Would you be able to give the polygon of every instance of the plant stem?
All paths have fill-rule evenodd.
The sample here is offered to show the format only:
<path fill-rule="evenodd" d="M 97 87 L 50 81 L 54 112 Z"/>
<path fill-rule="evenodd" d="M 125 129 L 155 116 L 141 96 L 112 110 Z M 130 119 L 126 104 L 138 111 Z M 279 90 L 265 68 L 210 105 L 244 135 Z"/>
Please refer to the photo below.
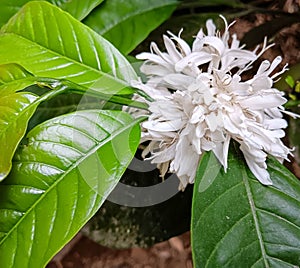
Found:
<path fill-rule="evenodd" d="M 104 94 L 94 90 L 83 91 L 79 89 L 71 89 L 71 92 L 82 94 L 85 94 L 89 96 L 98 98 L 102 100 L 118 104 L 142 109 L 146 110 L 148 109 L 148 105 L 146 103 L 138 102 L 140 101 L 135 101 L 131 99 L 118 95 L 110 95 Z"/>
<path fill-rule="evenodd" d="M 52 89 L 54 93 L 45 94 L 44 100 L 60 94 L 68 92 L 72 92 L 80 94 L 85 94 L 89 96 L 95 97 L 105 101 L 137 108 L 147 110 L 148 106 L 146 103 L 135 101 L 129 98 L 118 95 L 111 95 L 105 94 L 95 90 L 89 89 L 88 90 L 84 87 L 68 80 L 60 80 L 49 78 L 37 78 L 37 85 L 48 87 Z M 140 95 L 149 100 L 150 97 L 145 93 L 137 91 Z"/>

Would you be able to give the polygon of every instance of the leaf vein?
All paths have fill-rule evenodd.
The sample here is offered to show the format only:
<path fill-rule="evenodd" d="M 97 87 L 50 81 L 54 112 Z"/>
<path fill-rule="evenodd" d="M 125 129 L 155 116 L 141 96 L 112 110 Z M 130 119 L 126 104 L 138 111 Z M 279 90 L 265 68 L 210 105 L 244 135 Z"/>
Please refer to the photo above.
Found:
<path fill-rule="evenodd" d="M 10 234 L 14 232 L 16 229 L 26 217 L 30 214 L 32 210 L 36 208 L 41 201 L 48 195 L 46 194 L 50 192 L 54 189 L 57 190 L 57 185 L 76 167 L 83 161 L 91 155 L 95 153 L 95 151 L 96 151 L 105 144 L 113 139 L 117 136 L 124 132 L 126 130 L 130 129 L 138 123 L 141 119 L 136 119 L 120 129 L 117 130 L 113 133 L 105 140 L 99 143 L 99 144 L 83 157 L 79 158 L 78 160 L 74 161 L 74 163 L 65 170 L 64 174 L 58 179 L 46 190 L 44 194 L 43 194 L 38 198 L 36 200 L 32 205 L 26 212 L 22 218 L 18 221 L 18 223 L 13 226 L 6 237 L 4 237 L 1 242 L 0 240 L 0 245 L 4 243 L 4 242 Z M 15 254 L 15 252 L 12 253 Z M 10 266 L 13 267 L 15 266 Z"/>
<path fill-rule="evenodd" d="M 253 198 L 253 194 L 250 187 L 249 180 L 248 182 L 246 171 L 244 166 L 241 166 L 242 177 L 245 187 L 249 203 L 251 212 L 253 218 L 256 231 L 260 247 L 262 255 L 263 260 L 264 262 L 265 268 L 270 268 L 269 264 L 267 260 L 267 255 L 265 247 L 264 247 L 262 235 L 259 224 L 259 221 L 257 213 L 257 209 Z"/>
<path fill-rule="evenodd" d="M 228 263 L 233 259 L 236 257 L 240 256 L 242 252 L 246 249 L 250 247 L 258 241 L 256 241 L 254 240 L 245 247 L 240 247 L 238 252 L 236 252 L 232 257 L 231 255 L 231 259 L 230 257 L 224 265 L 223 263 L 223 267 L 228 267 Z M 257 262 L 256 260 L 255 264 Z M 259 260 L 261 259 L 260 257 Z"/>
<path fill-rule="evenodd" d="M 54 13 L 54 10 L 53 9 L 49 9 L 51 13 L 51 17 L 54 19 L 52 20 L 55 25 L 57 32 L 58 44 L 59 44 L 61 48 L 61 52 L 65 57 L 66 55 L 65 47 L 64 45 L 62 37 L 61 39 L 62 35 L 61 30 L 60 31 L 59 22 L 58 24 L 57 19 Z M 42 45 L 42 47 L 45 47 L 45 45 Z"/>
<path fill-rule="evenodd" d="M 258 208 L 257 211 L 261 211 L 261 212 L 272 216 L 289 224 L 290 225 L 291 225 L 296 228 L 299 229 L 300 232 L 300 226 L 299 226 L 287 219 L 281 216 L 276 214 L 264 209 Z"/>
<path fill-rule="evenodd" d="M 224 241 L 228 234 L 232 233 L 231 232 L 237 224 L 245 220 L 250 214 L 250 212 L 246 214 L 237 221 L 230 227 L 222 237 L 215 245 L 214 249 L 211 252 L 207 259 L 206 266 L 208 266 L 211 259 L 212 259 L 213 255 L 217 250 L 219 245 Z"/>
<path fill-rule="evenodd" d="M 242 185 L 242 182 L 238 182 L 240 183 L 234 185 L 233 187 L 226 189 L 227 190 L 223 192 L 216 198 L 207 206 L 205 208 L 201 213 L 201 214 L 197 222 L 199 221 L 200 223 L 200 219 L 204 217 L 206 215 L 204 215 L 207 211 L 208 210 L 214 205 L 215 205 L 215 203 L 219 202 L 222 197 L 230 192 L 236 188 Z"/>

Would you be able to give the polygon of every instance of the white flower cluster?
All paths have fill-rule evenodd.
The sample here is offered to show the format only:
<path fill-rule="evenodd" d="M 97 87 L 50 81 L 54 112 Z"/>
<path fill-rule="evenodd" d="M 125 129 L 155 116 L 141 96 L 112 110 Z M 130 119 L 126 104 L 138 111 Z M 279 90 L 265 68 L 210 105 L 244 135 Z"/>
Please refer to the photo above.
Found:
<path fill-rule="evenodd" d="M 140 88 L 154 100 L 148 103 L 150 112 L 149 119 L 142 124 L 143 130 L 142 141 L 150 141 L 143 154 L 151 153 L 152 162 L 157 164 L 163 176 L 169 171 L 178 175 L 183 190 L 188 183 L 193 183 L 200 158 L 204 151 L 213 151 L 216 156 L 226 171 L 229 144 L 231 139 L 237 141 L 248 165 L 255 177 L 263 184 L 268 185 L 272 184 L 267 168 L 266 161 L 267 154 L 273 155 L 280 161 L 286 160 L 290 150 L 279 140 L 286 134 L 282 129 L 286 127 L 287 123 L 282 117 L 282 112 L 286 112 L 282 106 L 286 101 L 282 92 L 272 87 L 274 79 L 284 72 L 286 67 L 281 72 L 274 74 L 274 70 L 282 60 L 278 56 L 272 63 L 266 60 L 261 63 L 255 75 L 248 80 L 243 79 L 242 74 L 251 68 L 253 64 L 267 48 L 265 42 L 262 49 L 251 51 L 242 48 L 235 34 L 230 37 L 226 20 L 224 18 L 226 28 L 223 34 L 216 30 L 215 24 L 209 19 L 206 24 L 207 34 L 201 29 L 198 33 L 191 47 L 179 36 L 168 33 L 171 37 L 163 36 L 166 52 L 162 52 L 155 43 L 151 43 L 151 53 L 141 53 L 136 58 L 146 60 L 140 70 L 149 77 L 147 83 L 136 82 L 134 86 Z"/>

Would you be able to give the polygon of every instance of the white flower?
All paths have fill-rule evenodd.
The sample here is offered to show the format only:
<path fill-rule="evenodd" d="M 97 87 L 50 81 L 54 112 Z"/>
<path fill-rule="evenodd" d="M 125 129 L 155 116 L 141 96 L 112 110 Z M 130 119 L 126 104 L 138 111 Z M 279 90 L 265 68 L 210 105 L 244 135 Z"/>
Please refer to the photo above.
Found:
<path fill-rule="evenodd" d="M 242 74 L 251 68 L 253 63 L 267 48 L 266 41 L 258 54 L 258 49 L 251 51 L 242 48 L 234 34 L 230 39 L 227 22 L 224 18 L 226 28 L 223 34 L 217 31 L 212 19 L 206 22 L 207 34 L 201 29 L 197 35 L 191 47 L 178 36 L 169 33 L 170 37 L 163 36 L 166 52 L 161 52 L 155 43 L 151 43 L 151 53 L 142 53 L 136 57 L 146 60 L 141 69 L 148 77 L 147 83 L 136 82 L 135 86 L 145 91 L 154 101 L 149 103 L 150 114 L 148 120 L 142 124 L 143 128 L 142 141 L 151 141 L 143 153 L 144 156 L 151 152 L 152 163 L 156 163 L 163 177 L 167 171 L 176 173 L 181 183 L 181 188 L 185 188 L 188 183 L 193 183 L 200 158 L 204 151 L 213 151 L 216 156 L 226 171 L 229 144 L 231 139 L 237 141 L 248 165 L 255 177 L 262 183 L 266 185 L 272 184 L 266 165 L 267 153 L 282 161 L 287 158 L 291 151 L 280 140 L 285 134 L 283 130 L 288 124 L 282 117 L 284 110 L 282 106 L 286 101 L 282 92 L 272 87 L 274 79 L 287 69 L 273 75 L 275 69 L 282 60 L 278 56 L 273 62 L 263 61 L 254 76 L 248 80 L 244 80 Z"/>

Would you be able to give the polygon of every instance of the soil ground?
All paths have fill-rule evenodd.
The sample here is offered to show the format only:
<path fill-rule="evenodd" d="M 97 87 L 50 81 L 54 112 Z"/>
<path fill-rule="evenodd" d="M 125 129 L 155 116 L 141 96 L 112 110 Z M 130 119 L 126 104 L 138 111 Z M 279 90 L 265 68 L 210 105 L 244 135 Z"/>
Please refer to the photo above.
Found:
<path fill-rule="evenodd" d="M 187 233 L 172 238 L 167 241 L 159 243 L 147 249 L 141 248 L 135 248 L 120 250 L 104 247 L 92 241 L 85 236 L 79 235 L 65 248 L 65 251 L 60 252 L 46 268 L 168 268 L 193 268 L 190 241 L 190 232 L 185 232 Z"/>

